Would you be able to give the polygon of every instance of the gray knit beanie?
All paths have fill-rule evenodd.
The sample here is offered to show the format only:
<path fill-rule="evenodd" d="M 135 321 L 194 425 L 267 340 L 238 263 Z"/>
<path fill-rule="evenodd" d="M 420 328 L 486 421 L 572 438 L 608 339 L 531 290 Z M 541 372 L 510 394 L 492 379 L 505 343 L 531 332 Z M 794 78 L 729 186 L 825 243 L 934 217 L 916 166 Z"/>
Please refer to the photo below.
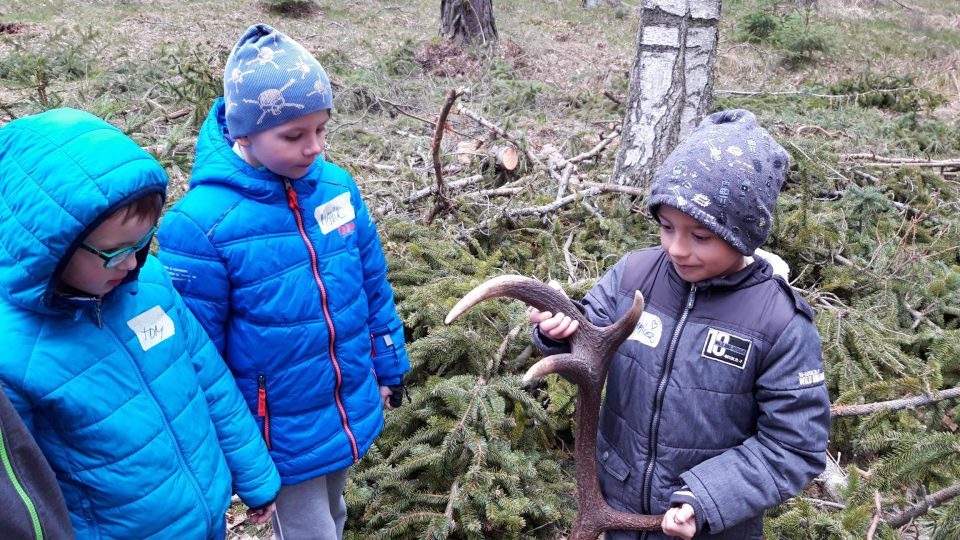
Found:
<path fill-rule="evenodd" d="M 224 90 L 227 128 L 231 137 L 246 136 L 284 123 L 298 117 L 318 111 L 332 108 L 333 96 L 328 77 L 319 62 L 297 42 L 266 24 L 260 23 L 248 28 L 234 47 L 225 65 Z"/>
<path fill-rule="evenodd" d="M 757 121 L 751 112 L 744 110 L 726 110 L 709 115 L 690 135 L 677 146 L 654 175 L 648 206 L 655 217 L 659 205 L 669 205 L 697 220 L 744 255 L 750 255 L 767 239 L 772 223 L 772 217 L 789 162 L 788 154 Z"/>

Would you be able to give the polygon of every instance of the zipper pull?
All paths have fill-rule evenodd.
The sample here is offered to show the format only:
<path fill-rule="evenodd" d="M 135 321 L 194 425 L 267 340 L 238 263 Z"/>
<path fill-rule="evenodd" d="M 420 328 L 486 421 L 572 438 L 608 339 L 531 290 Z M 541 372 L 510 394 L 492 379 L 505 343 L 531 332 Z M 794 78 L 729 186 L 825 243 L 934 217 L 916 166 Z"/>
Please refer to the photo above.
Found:
<path fill-rule="evenodd" d="M 692 284 L 688 297 L 686 308 L 687 310 L 691 310 L 694 306 L 697 288 L 697 284 Z"/>
<path fill-rule="evenodd" d="M 291 209 L 295 211 L 299 211 L 300 209 L 296 192 L 293 188 L 292 184 L 288 178 L 284 177 L 283 180 L 284 185 L 288 201 L 288 204 Z"/>
<path fill-rule="evenodd" d="M 265 417 L 267 413 L 266 398 L 266 392 L 265 375 L 259 375 L 258 380 L 258 398 L 257 415 L 261 417 Z"/>

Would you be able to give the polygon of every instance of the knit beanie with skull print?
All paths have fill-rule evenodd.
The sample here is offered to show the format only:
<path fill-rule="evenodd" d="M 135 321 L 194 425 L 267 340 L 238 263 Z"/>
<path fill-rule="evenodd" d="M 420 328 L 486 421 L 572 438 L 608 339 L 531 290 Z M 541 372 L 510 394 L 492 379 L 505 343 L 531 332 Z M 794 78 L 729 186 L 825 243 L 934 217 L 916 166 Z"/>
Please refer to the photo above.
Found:
<path fill-rule="evenodd" d="M 789 155 L 758 122 L 753 113 L 745 110 L 726 110 L 709 115 L 690 135 L 677 146 L 654 175 L 648 206 L 655 218 L 660 205 L 669 205 L 688 215 L 705 226 L 741 253 L 750 256 L 766 240 L 771 228 L 776 202 L 789 165 Z"/>
<path fill-rule="evenodd" d="M 249 27 L 236 44 L 226 62 L 224 81 L 225 114 L 229 135 L 234 138 L 253 134 L 282 124 L 300 116 L 332 108 L 333 96 L 328 77 L 320 63 L 296 41 L 268 25 L 260 23 Z"/>

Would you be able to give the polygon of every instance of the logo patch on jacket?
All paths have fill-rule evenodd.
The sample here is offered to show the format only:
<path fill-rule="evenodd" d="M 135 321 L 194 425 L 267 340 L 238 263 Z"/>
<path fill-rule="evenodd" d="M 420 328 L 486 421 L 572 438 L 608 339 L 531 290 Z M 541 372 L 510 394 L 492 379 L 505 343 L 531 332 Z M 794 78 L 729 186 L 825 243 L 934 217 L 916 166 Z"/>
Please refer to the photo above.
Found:
<path fill-rule="evenodd" d="M 165 312 L 160 306 L 156 306 L 127 321 L 128 328 L 131 328 L 137 337 L 143 350 L 146 351 L 176 334 L 174 322 Z"/>
<path fill-rule="evenodd" d="M 317 207 L 314 212 L 315 217 L 323 234 L 327 234 L 354 220 L 355 216 L 355 211 L 351 203 L 349 192 L 342 194 L 327 202 Z"/>
<path fill-rule="evenodd" d="M 811 370 L 805 371 L 798 373 L 799 384 L 802 386 L 806 386 L 819 383 L 825 380 L 825 375 L 821 369 L 815 369 Z"/>
<path fill-rule="evenodd" d="M 751 340 L 731 334 L 725 331 L 709 327 L 701 355 L 702 357 L 717 361 L 743 370 L 749 357 L 752 344 Z"/>
<path fill-rule="evenodd" d="M 657 346 L 660 340 L 662 333 L 662 323 L 660 319 L 657 315 L 644 311 L 641 316 L 633 332 L 628 339 L 638 341 L 643 344 L 653 348 Z"/>

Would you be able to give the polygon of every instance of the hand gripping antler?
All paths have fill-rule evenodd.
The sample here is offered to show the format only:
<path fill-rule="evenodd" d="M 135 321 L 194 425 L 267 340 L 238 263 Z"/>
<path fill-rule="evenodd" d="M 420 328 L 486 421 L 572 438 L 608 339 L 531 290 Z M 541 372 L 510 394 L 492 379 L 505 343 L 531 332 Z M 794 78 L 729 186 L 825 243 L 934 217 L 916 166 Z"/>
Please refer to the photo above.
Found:
<path fill-rule="evenodd" d="M 625 316 L 610 326 L 600 328 L 591 324 L 564 294 L 537 280 L 517 275 L 505 275 L 490 279 L 472 290 L 454 306 L 444 321 L 449 324 L 473 306 L 489 298 L 504 296 L 520 300 L 542 311 L 565 314 L 578 321 L 580 327 L 569 339 L 570 353 L 549 356 L 539 361 L 526 372 L 524 381 L 539 378 L 551 373 L 563 374 L 579 386 L 576 404 L 575 458 L 578 512 L 569 540 L 596 540 L 599 534 L 606 530 L 659 530 L 662 516 L 633 514 L 615 510 L 607 504 L 599 488 L 595 458 L 601 393 L 613 355 L 623 341 L 632 333 L 643 311 L 644 301 L 641 292 L 636 292 L 633 305 Z"/>

